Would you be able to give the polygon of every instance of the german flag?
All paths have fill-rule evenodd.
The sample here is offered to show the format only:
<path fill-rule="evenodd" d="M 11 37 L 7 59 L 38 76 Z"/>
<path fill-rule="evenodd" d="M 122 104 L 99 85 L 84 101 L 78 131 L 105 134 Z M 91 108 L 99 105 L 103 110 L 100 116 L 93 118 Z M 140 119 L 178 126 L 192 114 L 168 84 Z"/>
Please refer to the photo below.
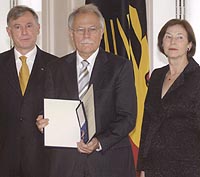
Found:
<path fill-rule="evenodd" d="M 131 140 L 134 157 L 135 164 L 137 164 L 138 151 L 141 132 L 141 128 L 144 106 L 144 102 L 147 90 L 147 82 L 149 70 L 149 58 L 148 49 L 147 34 L 146 11 L 146 7 L 145 0 L 86 0 L 86 4 L 91 3 L 97 5 L 99 9 L 102 13 L 105 19 L 105 26 L 104 37 L 102 41 L 101 45 L 106 51 L 114 53 L 114 54 L 123 56 L 131 60 L 133 65 L 135 78 L 135 82 L 138 102 L 138 113 L 136 125 L 135 129 L 130 133 L 130 140 Z"/>

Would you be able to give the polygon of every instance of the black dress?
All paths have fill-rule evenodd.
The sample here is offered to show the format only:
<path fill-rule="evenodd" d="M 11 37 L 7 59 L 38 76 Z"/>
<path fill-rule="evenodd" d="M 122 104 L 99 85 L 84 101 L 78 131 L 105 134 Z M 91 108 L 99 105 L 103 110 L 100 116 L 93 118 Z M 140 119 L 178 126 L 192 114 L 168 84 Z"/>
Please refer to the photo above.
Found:
<path fill-rule="evenodd" d="M 186 67 L 166 93 L 162 99 L 161 97 L 162 87 L 166 73 L 169 69 L 168 65 L 164 67 L 154 70 L 151 77 L 145 103 L 145 107 L 143 120 L 142 131 L 138 160 L 138 164 L 137 169 L 140 171 L 145 171 L 145 177 L 200 177 L 200 66 L 191 58 L 188 65 Z"/>

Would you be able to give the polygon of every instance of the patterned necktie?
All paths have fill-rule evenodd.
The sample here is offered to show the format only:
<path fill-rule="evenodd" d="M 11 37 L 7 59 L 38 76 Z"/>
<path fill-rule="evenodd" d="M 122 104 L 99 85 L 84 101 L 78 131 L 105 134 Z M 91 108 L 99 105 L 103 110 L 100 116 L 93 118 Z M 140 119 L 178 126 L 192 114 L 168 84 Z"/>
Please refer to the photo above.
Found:
<path fill-rule="evenodd" d="M 22 95 L 24 95 L 26 88 L 29 78 L 29 74 L 30 75 L 28 66 L 26 62 L 27 57 L 26 56 L 22 56 L 20 57 L 19 57 L 22 62 L 22 65 L 19 72 L 19 80 L 22 93 Z"/>
<path fill-rule="evenodd" d="M 81 100 L 87 91 L 89 83 L 89 72 L 87 68 L 87 67 L 89 64 L 89 62 L 85 60 L 84 60 L 81 62 L 83 67 L 81 68 L 78 80 L 79 90 L 79 96 L 80 100 Z M 84 142 L 87 143 L 88 139 L 87 130 L 86 122 L 84 122 L 81 126 L 81 136 Z"/>
<path fill-rule="evenodd" d="M 81 62 L 83 66 L 81 70 L 80 71 L 79 78 L 78 78 L 79 94 L 79 98 L 82 99 L 86 92 L 88 88 L 89 82 L 89 72 L 87 68 L 87 67 L 89 64 L 89 62 L 85 60 L 84 60 Z"/>

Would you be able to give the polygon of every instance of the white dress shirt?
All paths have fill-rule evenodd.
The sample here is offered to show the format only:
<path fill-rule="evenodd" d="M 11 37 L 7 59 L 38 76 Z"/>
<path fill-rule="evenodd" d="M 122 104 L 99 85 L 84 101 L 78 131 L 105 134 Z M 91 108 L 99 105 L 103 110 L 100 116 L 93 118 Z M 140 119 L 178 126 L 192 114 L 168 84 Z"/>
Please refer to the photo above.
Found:
<path fill-rule="evenodd" d="M 32 50 L 25 55 L 27 58 L 26 62 L 28 66 L 30 74 L 32 70 L 32 69 L 35 59 L 37 52 L 37 47 L 35 46 Z M 22 63 L 20 59 L 18 58 L 21 56 L 25 56 L 21 54 L 15 49 L 14 48 L 14 52 L 16 64 L 18 74 L 19 76 L 19 73 Z"/>
<path fill-rule="evenodd" d="M 91 76 L 93 68 L 96 58 L 97 54 L 98 54 L 99 48 L 86 60 L 90 63 L 89 64 L 87 68 L 89 72 L 89 79 Z M 76 53 L 76 58 L 77 58 L 76 62 L 77 68 L 77 79 L 78 81 L 78 77 L 81 69 L 83 67 L 81 63 L 84 59 L 79 55 L 78 50 Z"/>

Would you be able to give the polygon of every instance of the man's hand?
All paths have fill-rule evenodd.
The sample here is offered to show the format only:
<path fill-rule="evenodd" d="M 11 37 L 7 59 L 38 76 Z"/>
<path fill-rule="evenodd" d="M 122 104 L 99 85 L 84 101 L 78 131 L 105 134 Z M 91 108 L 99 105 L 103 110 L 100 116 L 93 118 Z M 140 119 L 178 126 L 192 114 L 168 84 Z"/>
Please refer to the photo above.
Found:
<path fill-rule="evenodd" d="M 92 138 L 92 139 L 89 143 L 85 144 L 82 139 L 81 141 L 77 143 L 78 150 L 80 153 L 84 153 L 89 154 L 93 152 L 94 151 L 99 148 L 99 142 L 97 138 Z"/>
<path fill-rule="evenodd" d="M 45 127 L 48 125 L 49 119 L 43 118 L 43 115 L 39 115 L 36 120 L 36 124 L 40 132 L 43 133 L 44 126 Z"/>

